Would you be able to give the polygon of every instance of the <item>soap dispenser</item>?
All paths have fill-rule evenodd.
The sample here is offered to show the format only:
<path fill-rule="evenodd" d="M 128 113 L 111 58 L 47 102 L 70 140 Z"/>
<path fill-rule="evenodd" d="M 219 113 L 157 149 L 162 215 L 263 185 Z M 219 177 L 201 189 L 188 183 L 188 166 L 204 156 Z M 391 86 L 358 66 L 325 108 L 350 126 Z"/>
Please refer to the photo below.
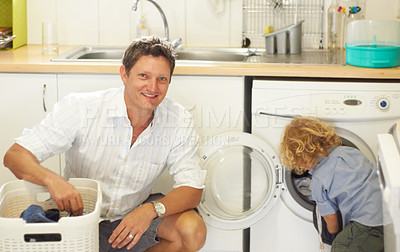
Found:
<path fill-rule="evenodd" d="M 145 19 L 145 14 L 141 16 L 139 23 L 137 26 L 137 35 L 139 38 L 145 36 L 149 36 L 150 34 L 149 29 L 147 27 Z"/>

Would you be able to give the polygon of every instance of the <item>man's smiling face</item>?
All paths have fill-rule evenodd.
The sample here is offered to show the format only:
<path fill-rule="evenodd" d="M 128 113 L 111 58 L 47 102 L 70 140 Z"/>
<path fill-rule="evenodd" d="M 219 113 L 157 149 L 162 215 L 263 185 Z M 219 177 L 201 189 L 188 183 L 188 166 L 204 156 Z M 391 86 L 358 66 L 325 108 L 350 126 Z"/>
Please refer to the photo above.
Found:
<path fill-rule="evenodd" d="M 171 73 L 170 64 L 167 59 L 162 56 L 155 57 L 150 55 L 143 55 L 139 59 L 131 69 L 128 75 L 124 66 L 121 66 L 120 71 L 121 77 L 125 86 L 125 92 L 124 97 L 127 108 L 132 108 L 140 110 L 148 110 L 151 112 L 161 103 L 166 96 L 171 78 Z"/>

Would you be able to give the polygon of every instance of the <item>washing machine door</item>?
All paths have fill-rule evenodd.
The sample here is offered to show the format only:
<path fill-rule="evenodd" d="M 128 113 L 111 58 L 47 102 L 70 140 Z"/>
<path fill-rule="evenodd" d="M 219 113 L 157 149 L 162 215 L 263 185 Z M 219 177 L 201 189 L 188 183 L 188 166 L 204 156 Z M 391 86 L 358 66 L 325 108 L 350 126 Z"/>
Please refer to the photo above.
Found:
<path fill-rule="evenodd" d="M 205 222 L 217 228 L 231 230 L 248 228 L 267 214 L 279 198 L 281 192 L 282 172 L 282 168 L 278 157 L 270 146 L 265 142 L 256 136 L 246 133 L 226 133 L 228 134 L 219 135 L 206 142 L 200 149 L 200 154 L 202 158 L 203 168 L 207 170 L 207 175 L 206 184 L 201 202 L 199 205 L 200 214 L 204 217 Z"/>

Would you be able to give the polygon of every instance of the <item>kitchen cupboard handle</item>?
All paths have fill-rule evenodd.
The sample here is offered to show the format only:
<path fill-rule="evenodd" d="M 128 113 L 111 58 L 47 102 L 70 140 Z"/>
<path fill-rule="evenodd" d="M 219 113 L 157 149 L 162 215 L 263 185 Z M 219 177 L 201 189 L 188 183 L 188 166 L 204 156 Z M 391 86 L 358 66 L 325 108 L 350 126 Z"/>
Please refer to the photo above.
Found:
<path fill-rule="evenodd" d="M 44 112 L 47 112 L 46 104 L 45 100 L 46 92 L 47 85 L 45 83 L 43 86 L 43 94 L 42 99 L 44 100 L 42 100 Z"/>

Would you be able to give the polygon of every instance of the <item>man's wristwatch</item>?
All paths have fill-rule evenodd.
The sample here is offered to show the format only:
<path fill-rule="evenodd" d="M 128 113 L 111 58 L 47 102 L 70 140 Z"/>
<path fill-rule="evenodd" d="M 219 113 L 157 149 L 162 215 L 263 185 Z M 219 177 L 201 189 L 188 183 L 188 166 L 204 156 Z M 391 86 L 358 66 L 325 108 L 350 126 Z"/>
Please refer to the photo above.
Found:
<path fill-rule="evenodd" d="M 158 218 L 162 218 L 165 214 L 166 210 L 164 205 L 160 202 L 156 201 L 151 201 L 152 204 L 153 202 L 154 209 L 158 217 Z"/>

